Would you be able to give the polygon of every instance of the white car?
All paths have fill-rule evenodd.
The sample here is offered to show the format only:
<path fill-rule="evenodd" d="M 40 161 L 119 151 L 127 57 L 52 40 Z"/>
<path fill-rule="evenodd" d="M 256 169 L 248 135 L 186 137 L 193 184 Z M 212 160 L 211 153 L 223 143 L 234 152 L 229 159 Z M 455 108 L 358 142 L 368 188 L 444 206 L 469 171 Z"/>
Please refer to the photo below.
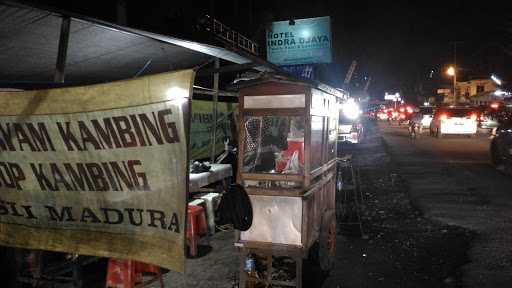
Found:
<path fill-rule="evenodd" d="M 347 142 L 351 143 L 356 144 L 360 142 L 362 137 L 362 129 L 363 129 L 361 124 L 356 122 L 357 123 L 347 123 L 339 124 L 338 129 L 338 141 L 341 142 Z"/>
<path fill-rule="evenodd" d="M 433 117 L 433 107 L 429 106 L 421 106 L 423 107 L 419 107 L 419 113 L 423 114 L 422 115 L 421 123 L 422 127 L 422 128 L 427 129 L 429 128 Z"/>
<path fill-rule="evenodd" d="M 455 107 L 451 106 L 447 107 L 441 108 L 436 111 L 430 124 L 430 135 L 439 138 L 446 134 L 453 134 L 473 136 L 477 134 L 478 117 L 478 113 L 475 109 L 466 107 Z"/>

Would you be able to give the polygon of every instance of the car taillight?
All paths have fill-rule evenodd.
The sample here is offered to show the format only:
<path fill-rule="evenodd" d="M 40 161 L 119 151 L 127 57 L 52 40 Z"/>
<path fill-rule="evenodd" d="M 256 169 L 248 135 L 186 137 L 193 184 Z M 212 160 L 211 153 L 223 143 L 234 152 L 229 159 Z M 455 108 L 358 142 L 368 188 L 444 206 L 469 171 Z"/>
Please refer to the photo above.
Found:
<path fill-rule="evenodd" d="M 407 117 L 403 114 L 400 114 L 400 118 L 404 119 Z"/>
<path fill-rule="evenodd" d="M 475 114 L 471 114 L 470 119 L 474 121 L 478 120 L 477 119 L 477 115 Z"/>
<path fill-rule="evenodd" d="M 444 114 L 443 113 L 440 117 L 440 120 L 443 121 L 447 120 L 448 119 L 448 115 Z"/>

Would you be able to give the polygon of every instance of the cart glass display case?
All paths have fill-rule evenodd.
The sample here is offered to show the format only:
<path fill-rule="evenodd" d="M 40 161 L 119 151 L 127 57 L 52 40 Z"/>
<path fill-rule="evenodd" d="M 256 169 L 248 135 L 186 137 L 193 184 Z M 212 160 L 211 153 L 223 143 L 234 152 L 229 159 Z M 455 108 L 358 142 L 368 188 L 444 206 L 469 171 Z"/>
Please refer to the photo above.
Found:
<path fill-rule="evenodd" d="M 272 190 L 275 195 L 302 195 L 313 182 L 334 163 L 336 156 L 336 134 L 340 97 L 303 83 L 289 83 L 277 81 L 271 81 L 266 83 L 248 87 L 241 89 L 241 108 L 240 168 L 241 184 L 250 189 L 255 188 L 264 189 L 268 191 L 258 190 L 264 194 Z"/>
<path fill-rule="evenodd" d="M 283 174 L 304 174 L 304 117 L 300 116 L 271 116 L 246 116 L 244 119 L 244 128 L 245 132 L 244 143 L 243 168 L 243 173 L 260 173 Z"/>

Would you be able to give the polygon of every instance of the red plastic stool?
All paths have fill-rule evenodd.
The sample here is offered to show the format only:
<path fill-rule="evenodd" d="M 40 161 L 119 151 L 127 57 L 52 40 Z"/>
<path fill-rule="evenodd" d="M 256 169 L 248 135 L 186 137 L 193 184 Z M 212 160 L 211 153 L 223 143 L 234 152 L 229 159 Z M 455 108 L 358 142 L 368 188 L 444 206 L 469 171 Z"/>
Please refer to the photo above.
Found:
<path fill-rule="evenodd" d="M 151 264 L 129 260 L 110 258 L 108 265 L 106 287 L 119 288 L 133 288 L 139 285 L 139 287 L 144 286 L 142 275 L 143 273 L 147 273 L 155 275 L 155 278 L 148 282 L 151 283 L 158 278 L 161 287 L 164 287 L 161 271 L 159 267 Z"/>
<path fill-rule="evenodd" d="M 152 264 L 146 264 L 148 263 L 134 261 L 135 263 L 135 272 L 140 278 L 142 283 L 144 284 L 142 280 L 142 276 L 145 274 L 149 274 L 154 275 L 154 278 L 150 280 L 147 284 L 152 283 L 158 279 L 158 280 L 160 284 L 161 288 L 164 288 L 164 285 L 161 271 L 160 267 Z"/>
<path fill-rule="evenodd" d="M 192 205 L 188 205 L 188 211 L 187 236 L 187 244 L 189 248 L 190 255 L 193 257 L 197 256 L 197 244 L 199 240 L 200 236 L 206 234 L 208 230 L 207 225 L 204 208 L 200 206 Z"/>

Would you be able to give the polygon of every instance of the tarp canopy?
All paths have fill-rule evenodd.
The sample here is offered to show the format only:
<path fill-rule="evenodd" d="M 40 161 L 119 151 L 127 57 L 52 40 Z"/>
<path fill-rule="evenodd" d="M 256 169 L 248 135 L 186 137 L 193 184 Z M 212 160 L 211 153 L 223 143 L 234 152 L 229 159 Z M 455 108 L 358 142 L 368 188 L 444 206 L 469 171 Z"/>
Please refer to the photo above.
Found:
<path fill-rule="evenodd" d="M 198 66 L 215 57 L 237 64 L 247 64 L 256 61 L 254 68 L 263 71 L 275 71 L 275 66 L 253 56 L 210 45 L 180 39 L 126 27 L 66 12 L 37 8 L 21 4 L 17 2 L 0 0 L 0 86 L 6 86 L 10 83 L 49 83 L 53 81 L 57 59 L 61 26 L 63 17 L 70 17 L 70 30 L 65 71 L 65 82 L 69 84 L 78 84 L 104 82 L 144 75 Z"/>

